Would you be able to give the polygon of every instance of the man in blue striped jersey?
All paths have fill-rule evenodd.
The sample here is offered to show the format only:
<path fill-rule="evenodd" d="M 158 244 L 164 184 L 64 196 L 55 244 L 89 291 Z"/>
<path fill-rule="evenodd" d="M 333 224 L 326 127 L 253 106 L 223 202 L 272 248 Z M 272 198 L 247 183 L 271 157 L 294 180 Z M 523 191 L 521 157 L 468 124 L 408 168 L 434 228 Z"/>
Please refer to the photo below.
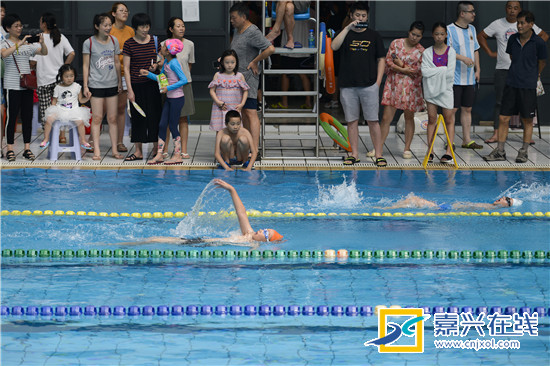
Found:
<path fill-rule="evenodd" d="M 477 41 L 475 26 L 471 25 L 474 20 L 476 15 L 474 5 L 468 1 L 460 1 L 457 6 L 457 19 L 454 23 L 447 25 L 448 38 L 447 42 L 449 46 L 453 47 L 456 52 L 456 57 L 457 61 L 455 70 L 454 91 L 454 112 L 461 108 L 461 122 L 463 133 L 463 148 L 476 149 L 480 149 L 484 147 L 476 143 L 470 136 L 471 119 L 471 113 L 475 95 L 475 86 L 480 77 L 479 45 Z"/>

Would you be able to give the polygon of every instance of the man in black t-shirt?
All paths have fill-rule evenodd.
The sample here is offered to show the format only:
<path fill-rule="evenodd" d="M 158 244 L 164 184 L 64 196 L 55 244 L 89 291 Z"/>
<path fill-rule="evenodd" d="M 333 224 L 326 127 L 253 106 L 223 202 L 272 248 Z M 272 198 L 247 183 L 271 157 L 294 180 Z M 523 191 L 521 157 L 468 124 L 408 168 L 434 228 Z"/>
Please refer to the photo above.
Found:
<path fill-rule="evenodd" d="M 368 4 L 357 2 L 350 6 L 350 17 L 353 21 L 341 31 L 331 44 L 334 51 L 340 50 L 340 62 L 339 75 L 340 97 L 346 120 L 351 149 L 351 153 L 344 161 L 344 165 L 352 165 L 359 162 L 358 153 L 358 123 L 360 110 L 362 106 L 364 117 L 368 124 L 370 133 L 374 146 L 377 166 L 382 167 L 387 165 L 386 161 L 382 156 L 382 143 L 380 127 L 378 119 L 379 105 L 379 90 L 384 72 L 386 53 L 381 36 L 376 32 L 365 27 L 368 17 Z"/>

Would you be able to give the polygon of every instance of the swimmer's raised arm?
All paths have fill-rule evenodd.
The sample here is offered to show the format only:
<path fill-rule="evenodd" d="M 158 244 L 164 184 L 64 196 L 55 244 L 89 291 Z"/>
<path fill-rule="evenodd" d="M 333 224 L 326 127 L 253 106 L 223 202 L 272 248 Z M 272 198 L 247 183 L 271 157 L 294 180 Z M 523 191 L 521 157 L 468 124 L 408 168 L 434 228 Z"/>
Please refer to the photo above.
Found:
<path fill-rule="evenodd" d="M 230 193 L 242 233 L 244 235 L 248 234 L 254 231 L 251 226 L 247 215 L 245 207 L 236 191 L 234 187 L 228 183 L 220 179 L 214 179 L 214 182 L 217 186 L 226 190 Z"/>

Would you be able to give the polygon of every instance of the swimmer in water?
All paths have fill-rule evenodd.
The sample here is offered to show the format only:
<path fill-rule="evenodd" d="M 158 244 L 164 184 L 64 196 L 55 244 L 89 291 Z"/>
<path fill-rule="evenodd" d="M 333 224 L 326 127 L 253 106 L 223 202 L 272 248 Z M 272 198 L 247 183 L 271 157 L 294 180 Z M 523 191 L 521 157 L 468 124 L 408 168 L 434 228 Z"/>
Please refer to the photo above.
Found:
<path fill-rule="evenodd" d="M 247 215 L 245 207 L 235 189 L 232 185 L 220 179 L 214 179 L 214 183 L 218 188 L 222 188 L 226 190 L 230 193 L 238 220 L 242 234 L 233 237 L 225 238 L 197 238 L 189 239 L 173 237 L 167 237 L 159 236 L 147 238 L 143 240 L 135 242 L 129 242 L 117 243 L 113 245 L 136 245 L 152 243 L 167 243 L 185 245 L 191 245 L 195 244 L 221 242 L 238 245 L 253 245 L 259 242 L 273 242 L 282 240 L 283 236 L 273 229 L 266 228 L 255 231 L 251 226 Z"/>
<path fill-rule="evenodd" d="M 397 202 L 393 205 L 388 207 L 377 207 L 380 208 L 387 209 L 410 208 L 424 208 L 442 210 L 442 211 L 459 210 L 485 209 L 490 210 L 505 207 L 516 207 L 522 204 L 521 200 L 505 196 L 504 196 L 492 203 L 482 203 L 462 202 L 458 202 L 450 204 L 445 203 L 441 204 L 421 198 L 411 193 L 404 199 Z"/>

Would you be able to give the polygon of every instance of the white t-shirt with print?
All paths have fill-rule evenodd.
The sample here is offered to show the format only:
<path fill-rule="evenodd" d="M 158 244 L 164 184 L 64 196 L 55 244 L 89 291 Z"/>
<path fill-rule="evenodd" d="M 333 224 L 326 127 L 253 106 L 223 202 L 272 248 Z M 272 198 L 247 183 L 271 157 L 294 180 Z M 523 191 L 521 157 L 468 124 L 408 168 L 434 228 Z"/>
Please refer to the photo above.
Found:
<path fill-rule="evenodd" d="M 484 29 L 484 32 L 490 37 L 495 37 L 497 44 L 497 60 L 496 69 L 501 69 L 508 70 L 510 66 L 511 62 L 510 56 L 506 52 L 507 43 L 510 36 L 518 32 L 517 27 L 517 22 L 509 23 L 505 17 L 493 21 L 489 26 Z M 532 30 L 538 35 L 542 30 L 538 26 L 534 25 Z"/>
<path fill-rule="evenodd" d="M 70 86 L 66 86 L 59 84 L 55 86 L 53 94 L 53 98 L 57 98 L 57 106 L 62 107 L 67 109 L 71 109 L 79 107 L 79 102 L 78 97 L 81 90 L 81 86 L 78 83 L 74 82 Z"/>

